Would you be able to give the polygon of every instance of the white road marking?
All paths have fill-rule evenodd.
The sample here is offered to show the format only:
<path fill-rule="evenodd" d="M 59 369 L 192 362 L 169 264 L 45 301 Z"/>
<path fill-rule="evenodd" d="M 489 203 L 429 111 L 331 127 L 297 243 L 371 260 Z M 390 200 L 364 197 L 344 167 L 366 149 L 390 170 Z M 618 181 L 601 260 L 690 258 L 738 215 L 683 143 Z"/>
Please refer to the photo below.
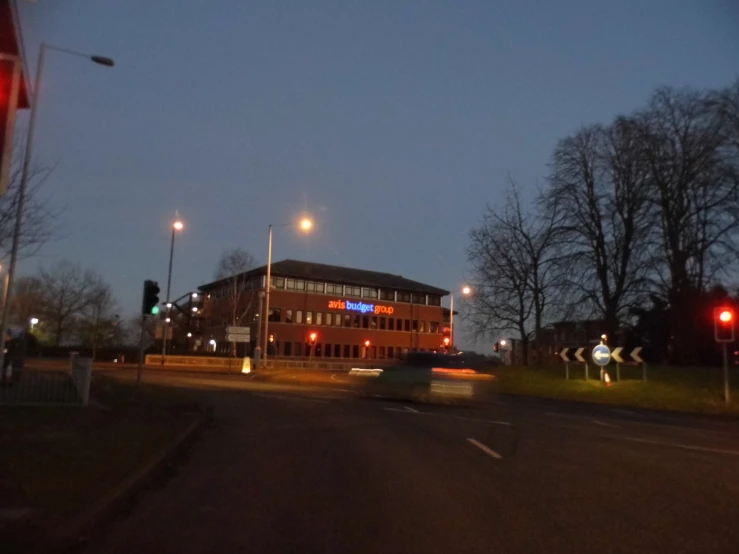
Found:
<path fill-rule="evenodd" d="M 630 437 L 610 437 L 634 442 L 679 448 L 682 449 L 730 455 L 739 456 L 739 450 L 729 450 L 712 448 L 693 445 L 687 445 L 675 443 Z"/>
<path fill-rule="evenodd" d="M 415 413 L 419 413 L 419 411 L 415 409 L 408 406 L 405 406 L 405 409 L 410 412 Z"/>
<path fill-rule="evenodd" d="M 254 396 L 286 400 L 294 400 L 311 402 L 318 403 L 328 403 L 328 400 L 314 399 L 309 398 L 294 396 L 285 396 L 268 394 L 258 393 L 253 393 Z"/>
<path fill-rule="evenodd" d="M 603 426 L 607 427 L 616 428 L 622 428 L 619 426 L 614 424 L 608 423 L 593 419 L 592 422 L 593 423 Z"/>
<path fill-rule="evenodd" d="M 493 450 L 473 438 L 469 438 L 466 440 L 490 456 L 496 459 L 502 459 L 502 456 Z"/>

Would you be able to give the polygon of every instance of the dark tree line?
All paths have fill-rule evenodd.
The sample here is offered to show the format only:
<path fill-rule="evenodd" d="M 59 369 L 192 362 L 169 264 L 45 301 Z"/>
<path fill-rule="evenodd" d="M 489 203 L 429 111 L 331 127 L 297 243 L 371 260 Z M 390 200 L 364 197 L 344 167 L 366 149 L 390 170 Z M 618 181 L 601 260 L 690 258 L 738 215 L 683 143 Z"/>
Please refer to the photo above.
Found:
<path fill-rule="evenodd" d="M 603 318 L 611 336 L 625 329 L 647 342 L 645 322 L 651 309 L 652 327 L 661 321 L 661 337 L 653 350 L 682 362 L 698 362 L 698 337 L 704 337 L 714 303 L 721 301 L 715 286 L 737 286 L 739 251 L 739 81 L 723 90 L 657 89 L 644 108 L 605 124 L 588 125 L 559 141 L 553 151 L 547 183 L 528 204 L 522 205 L 520 192 L 513 185 L 501 204 L 485 208 L 480 224 L 471 231 L 468 256 L 477 293 L 468 303 L 467 315 L 477 335 L 493 335 L 512 330 L 524 344 L 534 339 L 548 323 L 569 318 Z"/>

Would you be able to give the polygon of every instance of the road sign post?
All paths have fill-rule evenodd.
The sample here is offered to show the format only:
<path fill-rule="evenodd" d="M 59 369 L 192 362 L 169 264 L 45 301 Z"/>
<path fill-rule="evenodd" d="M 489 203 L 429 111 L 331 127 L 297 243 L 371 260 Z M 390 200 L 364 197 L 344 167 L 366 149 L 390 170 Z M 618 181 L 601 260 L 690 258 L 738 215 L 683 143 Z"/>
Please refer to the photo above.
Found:
<path fill-rule="evenodd" d="M 570 360 L 568 354 L 569 348 L 564 348 L 559 354 L 562 359 L 565 363 L 565 374 L 566 380 L 569 380 L 569 362 Z"/>
<path fill-rule="evenodd" d="M 611 354 L 610 350 L 607 346 L 603 344 L 599 344 L 593 348 L 591 356 L 595 364 L 601 367 L 600 375 L 600 379 L 602 382 L 605 378 L 605 366 L 607 366 L 611 359 Z"/>
<path fill-rule="evenodd" d="M 624 361 L 621 356 L 621 352 L 623 349 L 623 347 L 616 347 L 611 353 L 611 357 L 616 363 L 616 382 L 620 381 L 620 364 Z"/>
<path fill-rule="evenodd" d="M 586 381 L 590 380 L 589 379 L 589 370 L 587 362 L 583 357 L 582 354 L 586 349 L 582 347 L 576 350 L 575 355 L 576 360 L 584 364 L 584 376 Z"/>
<path fill-rule="evenodd" d="M 647 368 L 646 364 L 642 358 L 641 359 L 640 353 L 643 347 L 635 347 L 630 354 L 631 357 L 637 364 L 640 363 L 642 364 L 642 372 L 643 382 L 647 382 Z"/>

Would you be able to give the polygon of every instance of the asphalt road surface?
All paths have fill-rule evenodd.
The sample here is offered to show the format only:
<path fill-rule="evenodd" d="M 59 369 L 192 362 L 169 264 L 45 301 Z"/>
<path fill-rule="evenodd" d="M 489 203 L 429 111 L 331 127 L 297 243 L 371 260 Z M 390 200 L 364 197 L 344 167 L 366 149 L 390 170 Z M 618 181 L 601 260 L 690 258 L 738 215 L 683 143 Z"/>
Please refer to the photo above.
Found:
<path fill-rule="evenodd" d="M 308 553 L 484 553 L 739 552 L 739 425 L 726 421 L 503 396 L 476 408 L 454 408 L 362 398 L 347 388 L 321 389 L 253 382 L 233 377 L 147 374 L 147 380 L 196 388 L 214 409 L 214 420 L 179 463 L 172 478 L 141 493 L 134 508 L 94 532 L 84 553 Z"/>

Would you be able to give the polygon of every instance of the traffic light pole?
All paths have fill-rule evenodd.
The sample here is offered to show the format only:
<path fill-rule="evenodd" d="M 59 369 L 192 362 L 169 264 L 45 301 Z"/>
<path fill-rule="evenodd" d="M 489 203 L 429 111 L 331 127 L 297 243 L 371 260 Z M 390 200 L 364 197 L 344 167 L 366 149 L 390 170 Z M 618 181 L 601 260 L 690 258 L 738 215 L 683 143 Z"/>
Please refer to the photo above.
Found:
<path fill-rule="evenodd" d="M 141 319 L 141 326 L 139 346 L 139 350 L 138 363 L 136 385 L 138 387 L 140 386 L 144 356 L 144 340 L 145 332 L 146 316 L 142 314 Z"/>
<path fill-rule="evenodd" d="M 730 403 L 730 391 L 729 380 L 728 347 L 725 341 L 722 346 L 723 346 L 723 366 L 724 388 L 724 395 L 725 403 L 728 404 Z"/>

